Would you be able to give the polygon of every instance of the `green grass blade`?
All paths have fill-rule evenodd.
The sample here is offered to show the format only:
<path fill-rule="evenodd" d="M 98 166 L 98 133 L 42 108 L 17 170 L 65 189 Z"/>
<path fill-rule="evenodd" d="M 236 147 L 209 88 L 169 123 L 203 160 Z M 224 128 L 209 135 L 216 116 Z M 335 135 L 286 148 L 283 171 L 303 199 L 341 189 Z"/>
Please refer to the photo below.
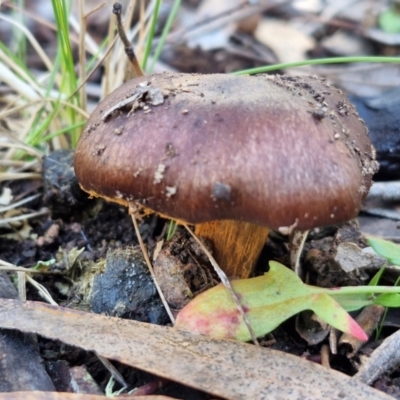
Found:
<path fill-rule="evenodd" d="M 99 58 L 101 57 L 109 42 L 109 37 L 107 36 L 101 43 L 99 47 L 97 52 L 87 61 L 86 66 L 86 73 L 90 73 L 89 72 L 93 66 L 94 67 Z"/>
<path fill-rule="evenodd" d="M 44 106 L 38 112 L 32 124 L 32 127 L 26 139 L 26 143 L 33 146 L 37 146 L 39 144 L 47 129 L 50 125 L 53 120 L 43 116 L 46 109 Z M 49 77 L 45 93 L 46 97 L 49 97 L 50 93 L 54 86 L 57 72 L 59 68 L 60 64 L 60 54 L 57 54 L 54 63 L 54 67 Z M 52 119 L 56 114 L 60 105 L 59 101 L 55 104 L 51 103 L 52 111 L 51 115 Z"/>
<path fill-rule="evenodd" d="M 368 237 L 367 240 L 368 243 L 373 249 L 377 254 L 383 257 L 388 260 L 391 264 L 400 266 L 400 246 L 390 241 L 382 239 L 375 237 Z"/>
<path fill-rule="evenodd" d="M 176 221 L 172 220 L 170 220 L 168 226 L 166 237 L 166 241 L 168 241 L 172 239 L 175 234 L 177 230 L 177 225 Z"/>
<path fill-rule="evenodd" d="M 69 37 L 69 29 L 68 18 L 72 2 L 64 0 L 52 0 L 53 9 L 57 27 L 58 49 L 60 54 L 62 79 L 61 80 L 60 92 L 66 97 L 68 97 L 74 92 L 78 85 L 78 79 L 75 71 L 74 62 L 71 45 Z M 66 122 L 71 125 L 76 125 L 78 117 L 74 109 L 68 108 L 66 110 Z M 76 129 L 71 132 L 71 140 L 72 148 L 76 146 L 79 136 L 80 131 Z M 71 103 L 79 105 L 79 97 L 76 93 L 70 100 Z"/>
<path fill-rule="evenodd" d="M 152 45 L 155 33 L 158 20 L 158 17 L 160 9 L 162 2 L 162 0 L 157 0 L 156 3 L 153 15 L 150 29 L 149 34 L 147 39 L 142 62 L 142 68 L 145 72 L 148 60 L 152 47 Z"/>
<path fill-rule="evenodd" d="M 22 69 L 33 79 L 35 79 L 33 75 L 29 70 L 26 65 L 21 58 L 9 49 L 4 43 L 0 41 L 0 48 L 5 54 L 8 57 L 16 64 Z"/>
<path fill-rule="evenodd" d="M 400 63 L 400 57 L 387 57 L 357 56 L 354 57 L 338 57 L 317 59 L 295 62 L 277 64 L 249 69 L 237 71 L 232 74 L 236 74 L 234 75 L 256 74 L 269 72 L 284 69 L 312 65 L 338 64 L 341 63 Z"/>
<path fill-rule="evenodd" d="M 25 35 L 17 28 L 14 26 L 12 27 L 13 37 L 15 41 L 13 48 L 17 57 L 22 63 L 26 64 L 27 41 Z M 25 14 L 20 11 L 25 9 L 25 0 L 16 0 L 15 2 L 19 10 L 15 10 L 12 11 L 13 18 L 17 21 L 23 25 L 25 25 Z"/>
<path fill-rule="evenodd" d="M 152 73 L 155 65 L 160 56 L 162 50 L 166 41 L 168 35 L 171 29 L 173 23 L 179 10 L 182 0 L 175 0 L 160 38 L 155 51 L 153 59 L 148 71 L 150 73 Z"/>
<path fill-rule="evenodd" d="M 385 270 L 385 267 L 381 267 L 375 275 L 374 275 L 369 283 L 369 286 L 376 286 L 378 285 L 381 278 Z"/>
<path fill-rule="evenodd" d="M 49 135 L 43 137 L 42 140 L 44 141 L 48 141 L 54 138 L 70 131 L 74 129 L 83 127 L 85 125 L 86 121 L 80 121 L 74 125 L 66 127 Z"/>

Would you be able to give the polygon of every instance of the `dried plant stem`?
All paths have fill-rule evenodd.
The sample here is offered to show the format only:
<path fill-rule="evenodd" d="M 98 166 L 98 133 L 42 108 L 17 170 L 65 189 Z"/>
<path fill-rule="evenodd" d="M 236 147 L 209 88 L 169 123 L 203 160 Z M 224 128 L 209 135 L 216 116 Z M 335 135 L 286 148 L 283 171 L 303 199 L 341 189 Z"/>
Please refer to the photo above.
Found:
<path fill-rule="evenodd" d="M 325 344 L 325 345 L 322 346 L 320 354 L 321 356 L 321 365 L 329 369 L 331 369 L 329 357 L 330 357 L 330 351 L 329 346 Z"/>
<path fill-rule="evenodd" d="M 18 294 L 19 300 L 23 301 L 24 302 L 27 300 L 26 295 L 26 273 L 22 271 L 18 271 L 17 273 L 18 289 Z"/>
<path fill-rule="evenodd" d="M 19 201 L 13 203 L 7 206 L 1 207 L 0 208 L 0 213 L 2 213 L 12 209 L 14 209 L 21 206 L 22 205 L 34 200 L 42 195 L 40 194 L 36 194 L 28 197 L 24 198 Z"/>
<path fill-rule="evenodd" d="M 190 234 L 196 241 L 207 256 L 209 260 L 219 277 L 221 281 L 228 290 L 240 313 L 242 317 L 251 336 L 252 340 L 255 345 L 259 345 L 258 341 L 256 337 L 253 329 L 244 311 L 239 299 L 234 291 L 228 278 L 224 272 L 219 266 L 208 249 L 204 245 L 194 232 L 184 223 L 183 225 Z"/>
<path fill-rule="evenodd" d="M 29 30 L 27 27 L 11 18 L 10 18 L 3 14 L 0 14 L 0 20 L 2 20 L 17 27 L 21 32 L 23 32 L 26 37 L 39 56 L 48 70 L 51 71 L 54 67 L 52 62 L 37 40 Z"/>
<path fill-rule="evenodd" d="M 34 147 L 27 145 L 15 138 L 13 138 L 14 142 L 13 143 L 9 142 L 2 142 L 1 145 L 4 148 L 15 149 L 22 150 L 38 159 L 41 159 L 44 155 L 34 148 Z M 5 136 L 10 136 L 6 133 L 2 133 L 4 137 Z"/>
<path fill-rule="evenodd" d="M 80 84 L 76 89 L 69 97 L 70 98 L 76 94 L 86 83 L 89 79 L 98 69 L 103 63 L 105 58 L 107 57 L 113 48 L 118 38 L 119 37 L 115 37 L 103 54 L 94 65 L 92 69 L 87 73 L 85 78 L 80 83 Z M 86 119 L 90 118 L 89 117 L 89 114 L 87 114 Z M 66 104 L 70 106 L 70 103 L 66 103 Z"/>
<path fill-rule="evenodd" d="M 0 222 L 0 226 L 19 221 L 21 221 L 36 217 L 50 213 L 50 211 L 46 208 L 44 208 L 37 212 L 34 212 L 13 217 L 1 219 Z"/>
<path fill-rule="evenodd" d="M 140 66 L 136 56 L 133 48 L 126 35 L 123 25 L 121 15 L 122 7 L 120 3 L 114 3 L 113 8 L 113 12 L 116 16 L 118 34 L 125 47 L 125 52 L 133 67 L 134 72 L 136 77 L 145 76 Z"/>
<path fill-rule="evenodd" d="M 49 275 L 49 273 L 44 271 L 36 270 L 34 270 L 27 268 L 15 266 L 6 262 L 2 260 L 0 260 L 0 271 L 17 272 L 21 272 L 33 274 L 40 274 L 45 275 L 45 274 Z"/>
<path fill-rule="evenodd" d="M 24 167 L 26 163 L 25 161 L 15 160 L 0 160 L 0 166 L 5 167 L 12 167 L 17 168 Z"/>
<path fill-rule="evenodd" d="M 300 262 L 300 259 L 305 242 L 308 235 L 308 230 L 305 231 L 293 230 L 289 236 L 290 261 L 291 267 L 294 272 L 302 279 L 303 277 L 303 273 Z"/>
<path fill-rule="evenodd" d="M 98 358 L 103 365 L 110 373 L 114 380 L 122 385 L 125 389 L 129 386 L 128 384 L 120 373 L 108 359 L 102 356 L 97 352 L 95 350 L 95 353 Z"/>
<path fill-rule="evenodd" d="M 138 52 L 139 59 L 143 59 L 143 49 L 145 40 L 146 32 L 146 24 L 145 5 L 145 1 L 141 0 L 139 4 L 140 10 L 140 16 L 138 26 L 139 24 L 139 35 L 138 44 L 140 44 L 136 47 L 139 49 L 139 54 Z"/>
<path fill-rule="evenodd" d="M 26 280 L 28 282 L 34 286 L 38 291 L 41 296 L 49 303 L 55 306 L 59 306 L 58 305 L 54 300 L 50 294 L 44 286 L 40 284 L 32 278 L 28 275 L 30 274 L 25 274 Z"/>
<path fill-rule="evenodd" d="M 131 216 L 135 231 L 139 244 L 153 280 L 155 286 L 172 323 L 174 323 L 175 319 L 170 308 L 160 287 L 158 284 L 148 253 L 143 241 L 135 215 L 136 210 L 134 206 L 129 206 L 129 212 Z"/>
<path fill-rule="evenodd" d="M 86 112 L 86 111 L 67 101 L 56 99 L 58 98 L 45 98 L 44 98 L 21 105 L 4 111 L 0 113 L 0 120 L 10 116 L 24 110 L 24 109 L 29 108 L 36 105 L 44 105 L 47 103 L 55 103 L 57 102 L 63 105 L 70 107 L 80 114 L 86 119 L 88 119 L 90 114 Z M 94 71 L 94 69 L 86 76 L 86 81 Z M 80 88 L 79 86 L 75 91 L 70 97 L 74 95 Z M 54 93 L 55 96 L 58 96 L 58 93 Z M 101 64 L 100 61 L 96 66 Z"/>
<path fill-rule="evenodd" d="M 3 172 L 5 173 L 0 173 L 0 182 L 2 181 L 15 180 L 36 179 L 40 179 L 42 178 L 41 174 L 37 173 L 22 173 L 16 172 L 18 173 L 8 172 Z"/>

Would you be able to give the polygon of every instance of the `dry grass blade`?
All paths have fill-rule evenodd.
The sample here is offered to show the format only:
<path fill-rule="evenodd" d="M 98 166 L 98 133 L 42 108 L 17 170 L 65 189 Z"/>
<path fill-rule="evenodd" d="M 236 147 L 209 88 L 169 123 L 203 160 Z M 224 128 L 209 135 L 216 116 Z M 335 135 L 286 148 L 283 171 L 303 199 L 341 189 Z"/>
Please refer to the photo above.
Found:
<path fill-rule="evenodd" d="M 48 57 L 45 52 L 36 39 L 32 34 L 26 27 L 12 19 L 2 14 L 0 14 L 0 20 L 6 21 L 7 22 L 17 27 L 20 31 L 24 33 L 24 34 L 31 44 L 41 59 L 48 70 L 50 72 L 53 68 L 53 64 Z"/>
<path fill-rule="evenodd" d="M 37 289 L 41 297 L 45 300 L 50 304 L 56 306 L 58 305 L 53 299 L 48 291 L 44 286 L 40 284 L 32 278 L 27 274 L 25 274 L 26 280 L 28 282 Z"/>
<path fill-rule="evenodd" d="M 19 300 L 24 301 L 26 301 L 26 273 L 22 271 L 18 271 L 17 273 L 18 285 L 18 294 Z"/>
<path fill-rule="evenodd" d="M 103 365 L 109 372 L 114 380 L 119 383 L 122 387 L 126 389 L 129 386 L 121 374 L 113 364 L 104 357 L 100 355 L 96 352 L 95 354 Z"/>
<path fill-rule="evenodd" d="M 4 207 L 0 207 L 0 213 L 6 212 L 7 211 L 18 207 L 36 199 L 41 196 L 40 194 L 37 194 L 30 196 L 23 199 L 17 202 L 16 202 Z"/>
<path fill-rule="evenodd" d="M 17 92 L 24 93 L 25 97 L 32 101 L 36 101 L 40 99 L 40 97 L 37 91 L 33 90 L 31 84 L 25 82 L 21 79 L 14 73 L 12 72 L 10 68 L 0 62 L 0 76 L 2 77 L 2 81 L 4 82 L 12 88 Z M 2 57 L 2 53 L 0 49 L 0 61 Z"/>
<path fill-rule="evenodd" d="M 0 141 L 0 146 L 4 148 L 9 148 L 8 153 L 3 157 L 6 159 L 12 159 L 13 154 L 19 150 L 24 152 L 35 157 L 37 160 L 41 160 L 43 154 L 35 148 L 24 143 L 21 138 L 14 136 L 9 130 L 1 129 L 1 135 L 3 140 Z M 0 120 L 2 119 L 0 115 Z"/>
<path fill-rule="evenodd" d="M 41 270 L 28 268 L 22 267 L 17 266 L 6 261 L 0 259 L 0 271 L 5 271 L 22 272 L 32 274 L 43 274 L 41 275 L 50 274 L 54 274 L 53 272 L 49 272 Z"/>
<path fill-rule="evenodd" d="M 328 370 L 316 364 L 295 356 L 281 352 L 232 341 L 214 340 L 208 337 L 195 335 L 171 328 L 98 315 L 32 302 L 23 303 L 18 301 L 1 299 L 0 304 L 0 327 L 34 333 L 89 350 L 95 351 L 103 356 L 163 377 L 226 399 L 291 399 L 295 398 L 310 399 L 341 399 L 345 397 L 355 400 L 390 400 L 390 396 L 377 391 L 338 372 Z"/>
<path fill-rule="evenodd" d="M 87 20 L 84 14 L 84 2 L 80 1 L 79 4 L 79 14 L 80 18 L 79 19 L 80 23 L 79 28 L 80 26 L 79 45 L 79 72 L 80 82 L 85 82 L 86 69 L 85 46 L 85 39 L 87 27 Z M 87 85 L 83 84 L 79 91 L 80 95 L 80 104 L 83 109 L 87 109 L 87 99 L 86 86 Z"/>
<path fill-rule="evenodd" d="M 170 308 L 166 299 L 157 281 L 150 259 L 146 248 L 143 242 L 135 214 L 135 210 L 132 208 L 130 208 L 129 212 L 131 216 L 135 231 L 142 252 L 151 275 L 155 286 L 162 302 L 169 317 L 172 323 L 174 323 L 175 319 Z"/>
<path fill-rule="evenodd" d="M 19 221 L 23 221 L 28 219 L 35 218 L 39 216 L 42 216 L 50 213 L 50 211 L 46 208 L 44 208 L 38 211 L 13 217 L 0 219 L 0 226 L 5 225 Z"/>
<path fill-rule="evenodd" d="M 52 305 L 56 306 L 58 305 L 53 299 L 50 294 L 44 286 L 40 284 L 36 281 L 29 275 L 32 273 L 38 273 L 43 274 L 43 271 L 25 268 L 16 266 L 3 260 L 0 260 L 0 271 L 10 271 L 17 272 L 18 282 L 18 291 L 20 300 L 25 301 L 26 299 L 26 282 L 28 282 L 37 289 L 42 298 Z"/>
<path fill-rule="evenodd" d="M 17 173 L 10 172 L 0 173 L 0 181 L 18 180 L 33 179 L 41 179 L 41 175 L 37 173 L 25 173 L 15 172 Z"/>
<path fill-rule="evenodd" d="M 103 88 L 103 98 L 113 90 L 122 84 L 127 77 L 127 68 L 128 58 L 124 54 L 124 46 L 121 41 L 117 41 L 112 53 L 106 60 Z M 148 28 L 155 5 L 155 0 L 153 0 L 148 3 L 144 15 L 141 14 L 140 20 L 130 31 L 129 28 L 132 25 L 133 13 L 136 1 L 129 2 L 129 4 L 124 15 L 124 30 L 125 30 L 128 42 L 132 42 L 137 35 L 142 26 L 146 25 L 146 20 Z M 115 40 L 114 34 L 115 34 L 114 30 L 116 26 L 115 19 L 113 17 L 110 21 L 109 37 L 111 42 Z M 141 47 L 145 44 L 140 39 L 138 43 L 135 47 L 135 50 L 139 60 L 142 53 Z"/>
<path fill-rule="evenodd" d="M 0 260 L 0 271 L 19 272 L 23 272 L 40 274 L 44 274 L 44 272 L 42 271 L 32 270 L 28 268 L 21 267 L 10 265 L 6 265 L 9 263 L 6 263 L 2 260 Z"/>
<path fill-rule="evenodd" d="M 292 270 L 302 279 L 303 278 L 303 274 L 300 263 L 301 254 L 309 231 L 304 231 L 293 230 L 289 237 L 290 241 L 289 240 L 290 258 L 290 262 Z"/>

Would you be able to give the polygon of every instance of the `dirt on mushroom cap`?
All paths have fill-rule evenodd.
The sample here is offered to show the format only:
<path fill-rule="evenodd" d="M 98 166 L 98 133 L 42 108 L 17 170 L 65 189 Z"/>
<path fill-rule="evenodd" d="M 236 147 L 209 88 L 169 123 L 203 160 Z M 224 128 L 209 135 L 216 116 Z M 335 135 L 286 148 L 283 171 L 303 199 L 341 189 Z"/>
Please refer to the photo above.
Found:
<path fill-rule="evenodd" d="M 356 215 L 371 184 L 371 178 L 377 166 L 366 128 L 353 107 L 340 91 L 317 77 L 300 78 L 273 76 L 190 75 L 165 73 L 136 79 L 126 83 L 101 102 L 90 118 L 76 150 L 75 168 L 78 179 L 85 191 L 125 204 L 136 202 L 155 211 L 192 223 L 197 223 L 218 219 L 237 219 L 277 228 L 295 224 L 299 230 L 348 220 Z M 163 102 L 158 95 L 157 105 L 152 104 L 150 93 L 162 94 Z"/>

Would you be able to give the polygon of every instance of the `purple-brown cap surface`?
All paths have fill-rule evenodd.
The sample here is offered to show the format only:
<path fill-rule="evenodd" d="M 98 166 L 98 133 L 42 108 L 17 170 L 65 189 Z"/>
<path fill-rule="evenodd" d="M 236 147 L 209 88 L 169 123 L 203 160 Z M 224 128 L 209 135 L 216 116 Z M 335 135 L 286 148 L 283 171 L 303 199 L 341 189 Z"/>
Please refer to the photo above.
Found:
<path fill-rule="evenodd" d="M 220 219 L 240 220 L 268 226 L 274 229 L 296 225 L 298 230 L 342 222 L 356 216 L 369 189 L 377 164 L 365 125 L 359 118 L 354 108 L 340 91 L 319 78 L 311 77 L 204 75 L 174 74 L 166 73 L 138 78 L 125 83 L 101 102 L 90 117 L 76 149 L 75 160 L 75 171 L 82 188 L 92 195 L 99 196 L 127 205 L 135 202 L 175 219 L 196 223 Z"/>

